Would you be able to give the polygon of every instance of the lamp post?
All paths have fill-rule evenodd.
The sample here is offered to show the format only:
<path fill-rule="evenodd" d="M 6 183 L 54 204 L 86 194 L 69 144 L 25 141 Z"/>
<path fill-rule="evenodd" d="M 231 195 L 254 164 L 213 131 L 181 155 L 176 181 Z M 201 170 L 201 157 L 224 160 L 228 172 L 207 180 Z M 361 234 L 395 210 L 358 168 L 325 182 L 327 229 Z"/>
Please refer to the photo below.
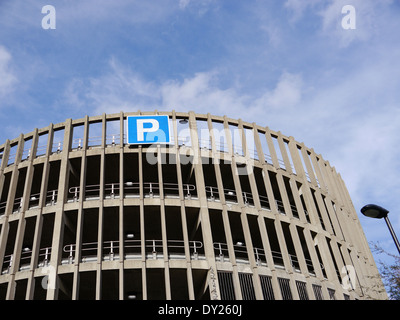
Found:
<path fill-rule="evenodd" d="M 365 206 L 361 209 L 361 213 L 364 215 L 368 217 L 375 218 L 379 219 L 384 218 L 387 225 L 391 234 L 391 235 L 400 254 L 400 245 L 399 240 L 398 240 L 391 224 L 389 220 L 388 215 L 389 211 L 386 209 L 374 204 L 369 204 Z"/>

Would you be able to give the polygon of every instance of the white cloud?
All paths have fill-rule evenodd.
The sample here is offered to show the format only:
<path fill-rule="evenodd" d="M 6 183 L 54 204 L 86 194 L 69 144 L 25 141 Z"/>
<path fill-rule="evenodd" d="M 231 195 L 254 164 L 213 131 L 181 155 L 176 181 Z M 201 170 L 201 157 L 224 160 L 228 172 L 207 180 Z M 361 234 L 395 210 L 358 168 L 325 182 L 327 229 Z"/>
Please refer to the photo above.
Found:
<path fill-rule="evenodd" d="M 2 46 L 0 46 L 0 97 L 2 97 L 8 94 L 13 90 L 14 86 L 14 85 L 17 81 L 17 77 L 15 75 L 12 71 L 10 65 L 12 57 L 10 53 Z"/>
<path fill-rule="evenodd" d="M 191 0 L 179 0 L 179 5 L 180 9 L 184 9 L 189 5 L 190 1 Z"/>
<path fill-rule="evenodd" d="M 64 92 L 64 96 L 68 104 L 77 112 L 82 109 L 86 113 L 100 114 L 103 112 L 111 113 L 118 112 L 122 110 L 150 108 L 158 105 L 159 95 L 159 89 L 153 84 L 144 80 L 137 74 L 129 69 L 122 66 L 112 59 L 109 64 L 110 68 L 109 72 L 97 78 L 82 79 L 76 78 L 70 81 Z"/>
<path fill-rule="evenodd" d="M 212 7 L 214 7 L 218 8 L 218 5 L 217 1 L 211 0 L 194 0 L 196 1 L 188 0 L 179 0 L 179 8 L 182 10 L 186 10 L 190 8 L 200 16 L 202 16 L 208 12 Z"/>
<path fill-rule="evenodd" d="M 157 84 L 146 80 L 128 68 L 120 65 L 114 61 L 110 61 L 110 72 L 97 78 L 86 79 L 75 79 L 69 83 L 64 93 L 69 105 L 86 109 L 90 108 L 93 114 L 109 113 L 132 110 L 169 110 L 173 109 L 179 110 L 192 110 L 198 112 L 219 114 L 226 113 L 228 109 L 232 117 L 247 105 L 244 103 L 245 97 L 240 96 L 233 88 L 224 90 L 218 87 L 218 76 L 216 72 L 210 72 L 198 73 L 181 81 L 175 80 L 170 80 Z"/>
<path fill-rule="evenodd" d="M 191 110 L 202 113 L 210 113 L 218 115 L 224 115 L 249 121 L 256 121 L 257 114 L 264 113 L 268 108 L 274 115 L 284 114 L 298 106 L 301 100 L 303 82 L 300 75 L 284 72 L 277 81 L 276 86 L 270 90 L 266 89 L 261 96 L 250 96 L 241 92 L 239 88 L 233 87 L 222 89 L 218 71 L 200 72 L 181 80 L 171 79 L 158 83 L 146 80 L 133 71 L 111 59 L 109 72 L 97 78 L 83 79 L 75 79 L 69 83 L 64 94 L 70 104 L 76 106 L 89 106 L 98 114 L 104 112 L 109 113 L 132 109 L 148 110 L 161 109 Z M 268 123 L 259 123 L 264 126 Z"/>
<path fill-rule="evenodd" d="M 311 9 L 321 2 L 321 0 L 287 0 L 284 5 L 284 7 L 291 11 L 292 15 L 292 22 L 295 22 L 302 18 L 305 12 L 311 8 Z"/>
<path fill-rule="evenodd" d="M 258 105 L 262 105 L 269 108 L 279 108 L 281 112 L 288 111 L 288 108 L 294 107 L 301 101 L 302 89 L 303 82 L 301 76 L 296 74 L 285 72 L 280 78 L 274 90 L 266 92 L 257 102 Z"/>
<path fill-rule="evenodd" d="M 234 88 L 224 89 L 219 88 L 218 83 L 218 74 L 215 72 L 196 73 L 194 77 L 186 79 L 181 82 L 175 80 L 164 83 L 160 88 L 162 103 L 166 108 L 174 108 L 184 110 L 192 110 L 204 113 L 208 112 L 213 113 L 226 114 L 227 112 L 232 115 L 239 112 L 245 105 L 246 98 L 241 96 L 236 91 Z"/>
<path fill-rule="evenodd" d="M 400 143 L 400 138 L 398 134 L 398 125 L 400 122 L 400 110 L 393 107 L 388 113 L 366 112 L 366 114 L 360 116 L 360 120 L 357 125 L 350 127 L 347 133 L 347 138 L 342 145 L 338 145 L 338 157 L 335 159 L 343 174 L 346 178 L 348 187 L 351 191 L 354 201 L 359 201 L 362 195 L 368 194 L 375 199 L 384 199 L 389 196 L 387 190 L 396 190 L 400 191 L 398 180 L 393 174 L 400 166 L 400 151 L 397 147 Z M 384 186 L 384 188 L 376 188 L 376 186 Z"/>

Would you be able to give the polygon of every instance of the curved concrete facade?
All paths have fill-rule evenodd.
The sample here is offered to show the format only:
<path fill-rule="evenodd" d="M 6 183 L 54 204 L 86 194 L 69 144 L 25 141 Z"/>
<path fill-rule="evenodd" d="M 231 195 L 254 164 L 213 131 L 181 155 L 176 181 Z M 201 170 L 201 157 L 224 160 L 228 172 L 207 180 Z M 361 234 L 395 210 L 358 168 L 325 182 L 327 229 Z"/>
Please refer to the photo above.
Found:
<path fill-rule="evenodd" d="M 345 185 L 340 176 L 330 164 L 311 149 L 289 137 L 256 124 L 217 116 L 189 113 L 155 111 L 112 114 L 73 120 L 43 128 L 7 141 L 0 146 L 0 299 L 295 299 L 387 299 L 374 261 Z M 125 140 L 128 115 L 169 115 L 171 143 L 167 144 L 148 144 L 128 145 Z"/>

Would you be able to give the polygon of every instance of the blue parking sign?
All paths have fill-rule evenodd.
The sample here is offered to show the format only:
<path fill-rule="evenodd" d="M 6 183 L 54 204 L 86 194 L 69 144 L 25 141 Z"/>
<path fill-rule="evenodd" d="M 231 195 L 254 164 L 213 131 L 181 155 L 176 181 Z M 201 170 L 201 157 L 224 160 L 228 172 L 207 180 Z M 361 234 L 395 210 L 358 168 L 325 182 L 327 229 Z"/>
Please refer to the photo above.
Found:
<path fill-rule="evenodd" d="M 169 117 L 165 115 L 154 115 L 150 116 L 127 116 L 127 144 L 146 144 L 161 143 L 165 144 L 170 142 Z"/>

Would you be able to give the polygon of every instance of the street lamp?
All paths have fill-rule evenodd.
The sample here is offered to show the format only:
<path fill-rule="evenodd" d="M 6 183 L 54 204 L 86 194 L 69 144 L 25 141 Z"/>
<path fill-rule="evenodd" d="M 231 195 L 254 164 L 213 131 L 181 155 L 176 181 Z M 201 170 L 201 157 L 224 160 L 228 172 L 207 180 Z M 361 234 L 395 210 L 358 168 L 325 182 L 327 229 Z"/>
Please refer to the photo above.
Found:
<path fill-rule="evenodd" d="M 399 240 L 398 240 L 391 224 L 389 220 L 388 215 L 389 211 L 386 209 L 374 204 L 369 204 L 367 205 L 366 205 L 361 209 L 361 213 L 366 216 L 368 217 L 375 218 L 379 219 L 384 218 L 392 237 L 399 252 L 400 254 L 400 245 Z"/>

